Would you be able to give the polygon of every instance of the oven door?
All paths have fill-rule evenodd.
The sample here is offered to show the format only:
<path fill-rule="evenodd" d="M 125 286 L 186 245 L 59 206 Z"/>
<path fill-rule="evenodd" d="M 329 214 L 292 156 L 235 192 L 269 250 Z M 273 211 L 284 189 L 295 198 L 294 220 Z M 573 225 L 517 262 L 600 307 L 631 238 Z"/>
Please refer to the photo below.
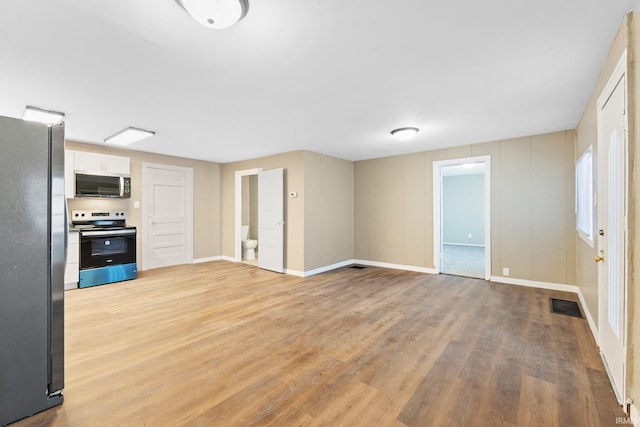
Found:
<path fill-rule="evenodd" d="M 136 263 L 136 229 L 120 229 L 118 230 L 84 230 L 80 232 L 80 270 L 124 264 Z"/>

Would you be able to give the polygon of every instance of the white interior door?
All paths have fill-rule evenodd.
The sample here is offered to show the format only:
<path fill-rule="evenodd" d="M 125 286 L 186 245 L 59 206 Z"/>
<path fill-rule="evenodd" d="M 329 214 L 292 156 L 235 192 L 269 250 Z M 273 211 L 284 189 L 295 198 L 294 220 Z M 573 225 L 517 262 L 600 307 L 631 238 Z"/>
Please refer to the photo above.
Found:
<path fill-rule="evenodd" d="M 146 237 L 144 245 L 144 264 L 146 269 L 189 263 L 192 261 L 191 215 L 192 205 L 192 169 L 158 165 L 144 165 L 145 179 L 145 215 Z"/>
<path fill-rule="evenodd" d="M 626 288 L 625 271 L 626 247 L 626 147 L 626 58 L 624 58 L 600 97 L 598 104 L 598 169 L 597 173 L 598 187 L 598 255 L 595 260 L 599 262 L 599 297 L 598 322 L 600 348 L 607 365 L 614 390 L 620 402 L 624 400 L 626 353 L 625 348 Z"/>
<path fill-rule="evenodd" d="M 279 168 L 266 171 L 261 171 L 258 176 L 258 205 L 259 238 L 258 247 L 259 251 L 258 262 L 259 267 L 281 273 L 284 272 L 284 192 L 283 169 Z"/>

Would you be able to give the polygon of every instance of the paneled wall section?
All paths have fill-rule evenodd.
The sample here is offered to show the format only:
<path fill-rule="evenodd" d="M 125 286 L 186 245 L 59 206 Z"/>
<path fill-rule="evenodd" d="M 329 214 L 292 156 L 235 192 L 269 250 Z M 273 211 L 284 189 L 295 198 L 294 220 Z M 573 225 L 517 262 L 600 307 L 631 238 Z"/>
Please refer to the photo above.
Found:
<path fill-rule="evenodd" d="M 574 131 L 564 131 L 543 135 L 477 144 L 452 149 L 432 151 L 354 162 L 355 202 L 355 258 L 417 267 L 434 268 L 433 249 L 433 161 L 484 155 L 491 155 L 492 269 L 493 276 L 501 275 L 503 267 L 508 267 L 513 278 L 563 284 L 575 284 L 575 266 L 574 211 L 567 208 L 573 204 L 573 187 Z"/>

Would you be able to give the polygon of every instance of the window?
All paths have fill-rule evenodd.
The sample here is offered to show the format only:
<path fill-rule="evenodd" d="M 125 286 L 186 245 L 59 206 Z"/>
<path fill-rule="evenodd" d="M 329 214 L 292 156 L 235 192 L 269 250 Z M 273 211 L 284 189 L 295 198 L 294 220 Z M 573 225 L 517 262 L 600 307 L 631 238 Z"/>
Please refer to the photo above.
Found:
<path fill-rule="evenodd" d="M 583 240 L 593 247 L 594 233 L 594 214 L 593 191 L 593 151 L 591 145 L 579 158 L 576 163 L 576 226 L 578 233 Z"/>

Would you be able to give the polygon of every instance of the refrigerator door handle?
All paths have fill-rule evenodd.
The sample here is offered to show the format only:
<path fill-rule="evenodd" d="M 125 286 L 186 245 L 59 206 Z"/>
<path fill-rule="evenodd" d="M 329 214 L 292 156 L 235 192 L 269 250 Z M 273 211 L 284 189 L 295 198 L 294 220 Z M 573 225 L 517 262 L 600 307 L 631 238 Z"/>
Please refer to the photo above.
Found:
<path fill-rule="evenodd" d="M 69 236 L 69 232 L 68 209 L 68 203 L 65 195 L 64 202 L 64 260 L 65 270 L 67 265 L 68 257 Z"/>

